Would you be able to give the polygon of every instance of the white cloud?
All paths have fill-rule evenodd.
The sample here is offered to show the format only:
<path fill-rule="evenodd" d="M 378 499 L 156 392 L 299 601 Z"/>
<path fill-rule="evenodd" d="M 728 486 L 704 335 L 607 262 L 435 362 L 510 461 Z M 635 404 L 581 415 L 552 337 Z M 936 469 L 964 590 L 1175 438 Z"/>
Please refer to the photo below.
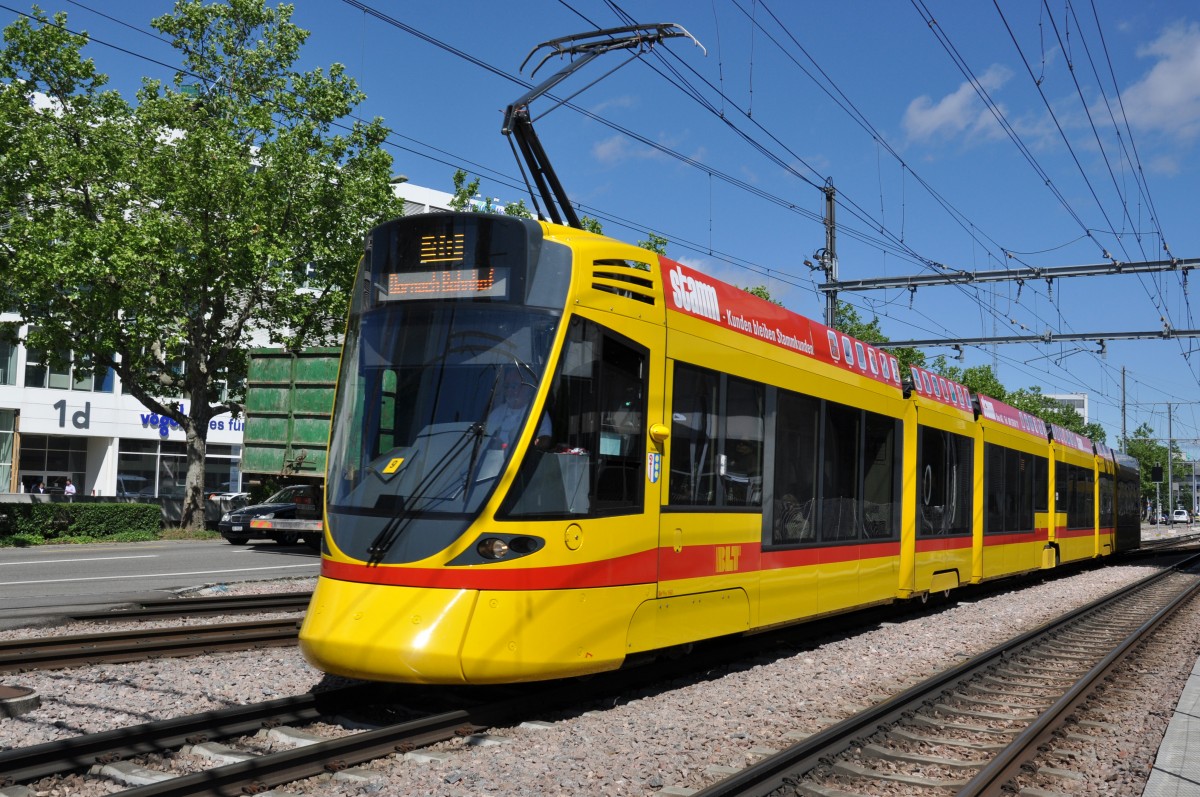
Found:
<path fill-rule="evenodd" d="M 974 137 L 990 137 L 1000 133 L 992 113 L 985 106 L 970 83 L 964 81 L 956 90 L 935 102 L 929 95 L 923 95 L 911 101 L 904 114 L 902 125 L 909 141 L 927 141 L 961 136 Z M 992 65 L 979 78 L 979 83 L 990 93 L 1001 87 L 1011 76 L 1011 71 L 1001 65 Z"/>
<path fill-rule="evenodd" d="M 1166 28 L 1156 41 L 1139 49 L 1138 56 L 1156 59 L 1155 63 L 1143 77 L 1123 92 L 1123 104 L 1130 124 L 1141 130 L 1161 132 L 1187 139 L 1200 135 L 1200 23 L 1186 24 L 1179 22 Z"/>
<path fill-rule="evenodd" d="M 593 157 L 602 164 L 613 164 L 621 162 L 629 156 L 630 146 L 628 140 L 624 136 L 618 134 L 596 142 L 592 148 Z"/>
<path fill-rule="evenodd" d="M 635 98 L 629 95 L 620 95 L 603 100 L 596 105 L 590 108 L 594 114 L 601 115 L 608 111 L 616 109 L 627 109 L 635 107 L 637 104 Z"/>

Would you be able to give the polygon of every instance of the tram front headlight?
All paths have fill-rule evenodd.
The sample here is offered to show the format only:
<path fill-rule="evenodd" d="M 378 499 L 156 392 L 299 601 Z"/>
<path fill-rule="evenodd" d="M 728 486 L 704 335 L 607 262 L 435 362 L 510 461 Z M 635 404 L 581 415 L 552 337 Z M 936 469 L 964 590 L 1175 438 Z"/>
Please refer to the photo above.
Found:
<path fill-rule="evenodd" d="M 482 540 L 478 543 L 477 548 L 478 553 L 483 557 L 489 559 L 498 560 L 506 556 L 509 551 L 509 545 L 505 540 L 493 537 L 489 537 Z"/>

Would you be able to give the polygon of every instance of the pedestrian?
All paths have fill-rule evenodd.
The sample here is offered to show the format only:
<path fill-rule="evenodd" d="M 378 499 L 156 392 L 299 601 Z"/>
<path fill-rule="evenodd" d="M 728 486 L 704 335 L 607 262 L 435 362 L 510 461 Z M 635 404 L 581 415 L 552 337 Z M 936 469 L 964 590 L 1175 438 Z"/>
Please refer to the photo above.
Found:
<path fill-rule="evenodd" d="M 39 481 L 34 485 L 33 492 L 37 494 L 43 494 L 46 492 L 45 487 L 43 482 Z"/>
<path fill-rule="evenodd" d="M 64 494 L 68 496 L 72 496 L 76 494 L 76 488 L 71 479 L 67 478 L 65 482 L 64 489 Z"/>

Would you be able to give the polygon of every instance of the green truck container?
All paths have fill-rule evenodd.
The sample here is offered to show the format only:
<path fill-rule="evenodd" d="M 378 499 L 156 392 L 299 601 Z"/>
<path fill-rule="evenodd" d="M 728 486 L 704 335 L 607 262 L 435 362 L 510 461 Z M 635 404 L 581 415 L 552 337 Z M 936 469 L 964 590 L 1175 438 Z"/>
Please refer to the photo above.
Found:
<path fill-rule="evenodd" d="M 250 480 L 273 478 L 281 482 L 320 484 L 325 477 L 329 431 L 340 352 L 335 346 L 290 351 L 274 348 L 252 349 L 248 373 L 241 469 Z"/>

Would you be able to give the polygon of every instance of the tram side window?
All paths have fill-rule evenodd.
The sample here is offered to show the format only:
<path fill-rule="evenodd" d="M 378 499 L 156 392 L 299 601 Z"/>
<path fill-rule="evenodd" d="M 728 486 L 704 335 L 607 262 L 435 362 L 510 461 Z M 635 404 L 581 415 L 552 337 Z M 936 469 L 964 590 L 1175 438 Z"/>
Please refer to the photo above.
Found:
<path fill-rule="evenodd" d="M 1008 530 L 1005 523 L 1005 505 L 1007 498 L 1005 487 L 1005 449 L 997 444 L 985 443 L 984 472 L 984 485 L 986 500 L 984 533 L 1000 533 Z"/>
<path fill-rule="evenodd" d="M 1033 503 L 1033 512 L 1049 512 L 1049 463 L 1046 457 L 1031 455 L 1025 455 L 1032 459 L 1033 485 L 1034 492 Z"/>
<path fill-rule="evenodd" d="M 898 423 L 895 419 L 867 412 L 865 416 L 864 436 L 863 481 L 864 506 L 863 513 L 863 529 L 868 538 L 890 538 L 898 528 L 896 513 L 898 507 L 895 498 L 898 491 L 895 443 Z"/>
<path fill-rule="evenodd" d="M 645 459 L 644 421 L 646 414 L 647 355 L 644 349 L 593 322 L 576 318 L 572 324 L 544 412 L 554 431 L 553 440 L 545 447 L 529 446 L 512 489 L 500 513 L 504 517 L 607 516 L 642 512 L 644 507 Z"/>
<path fill-rule="evenodd" d="M 920 426 L 918 437 L 918 535 L 968 534 L 971 530 L 973 468 L 973 441 L 965 436 L 927 426 Z"/>
<path fill-rule="evenodd" d="M 816 541 L 816 505 L 819 444 L 820 404 L 817 399 L 779 390 L 777 399 L 775 437 L 774 501 L 772 508 L 772 543 L 782 545 Z"/>
<path fill-rule="evenodd" d="M 719 374 L 677 363 L 674 369 L 671 445 L 671 465 L 668 503 L 674 506 L 714 506 L 718 503 L 716 487 L 718 452 L 717 422 L 719 415 Z"/>
<path fill-rule="evenodd" d="M 821 538 L 825 541 L 842 541 L 858 538 L 858 518 L 859 488 L 858 463 L 862 455 L 860 432 L 862 410 L 829 402 L 826 405 L 822 457 L 822 483 L 820 511 Z"/>
<path fill-rule="evenodd" d="M 1099 478 L 1100 512 L 1100 525 L 1107 528 L 1113 526 L 1115 494 L 1114 480 L 1111 474 L 1102 474 Z"/>
<path fill-rule="evenodd" d="M 720 467 L 723 504 L 727 506 L 762 506 L 762 470 L 764 411 L 764 389 L 762 385 L 728 377 L 726 389 L 726 403 L 724 417 L 724 453 L 720 462 Z"/>
<path fill-rule="evenodd" d="M 985 445 L 984 479 L 987 498 L 984 533 L 1031 532 L 1035 526 L 1035 512 L 1045 511 L 1048 486 L 1046 458 L 990 443 Z"/>
<path fill-rule="evenodd" d="M 765 422 L 765 388 L 761 384 L 726 376 L 677 362 L 674 369 L 670 477 L 668 489 L 668 505 L 680 507 L 761 507 L 763 498 L 763 438 Z"/>
<path fill-rule="evenodd" d="M 1056 511 L 1067 513 L 1067 528 L 1072 529 L 1089 528 L 1093 526 L 1094 518 L 1094 475 L 1092 470 L 1058 461 L 1056 465 L 1056 488 L 1057 494 Z"/>

